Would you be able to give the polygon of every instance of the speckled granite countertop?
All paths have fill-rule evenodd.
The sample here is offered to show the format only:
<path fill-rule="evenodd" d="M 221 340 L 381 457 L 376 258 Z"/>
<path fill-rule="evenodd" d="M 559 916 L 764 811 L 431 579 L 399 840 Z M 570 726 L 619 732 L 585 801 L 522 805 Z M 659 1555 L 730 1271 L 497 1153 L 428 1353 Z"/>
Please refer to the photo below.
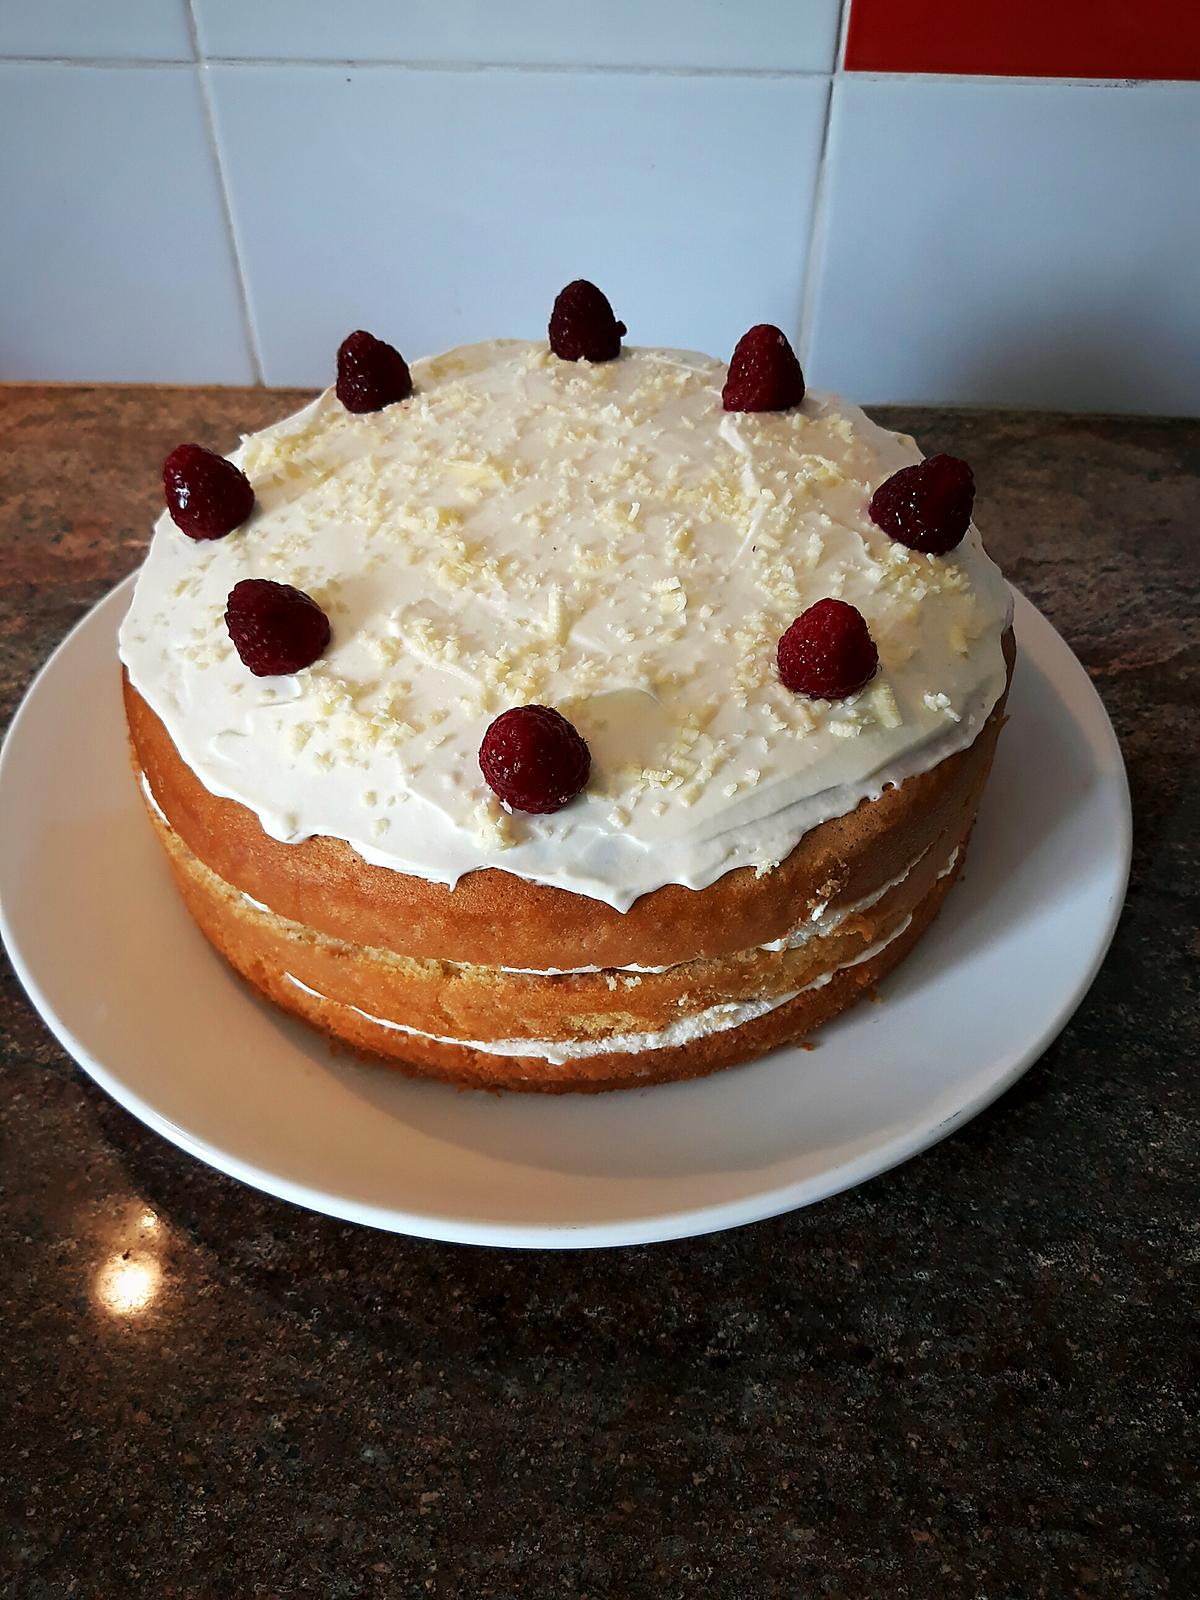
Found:
<path fill-rule="evenodd" d="M 955 1137 L 893 1173 L 806 1212 L 711 1238 L 617 1252 L 533 1256 L 411 1241 L 321 1219 L 240 1187 L 173 1149 L 108 1101 L 53 1043 L 4 963 L 0 1197 L 0 1454 L 5 1459 L 0 1594 L 17 1597 L 556 1596 L 1120 1597 L 1196 1593 L 1195 1471 L 1187 1460 L 1189 1383 L 1195 1379 L 1195 1082 L 1198 1058 L 1196 716 L 1200 674 L 1200 423 L 926 411 L 889 412 L 887 420 L 974 462 L 988 545 L 1086 663 L 1112 714 L 1130 772 L 1137 833 L 1131 896 L 1106 967 L 1069 1029 L 1016 1089 Z M 157 503 L 160 460 L 183 437 L 224 446 L 290 408 L 298 395 L 264 391 L 0 388 L 0 694 L 5 722 L 34 671 L 74 621 L 139 560 Z M 162 1270 L 159 1292 L 135 1315 L 106 1305 L 103 1272 L 150 1213 Z"/>

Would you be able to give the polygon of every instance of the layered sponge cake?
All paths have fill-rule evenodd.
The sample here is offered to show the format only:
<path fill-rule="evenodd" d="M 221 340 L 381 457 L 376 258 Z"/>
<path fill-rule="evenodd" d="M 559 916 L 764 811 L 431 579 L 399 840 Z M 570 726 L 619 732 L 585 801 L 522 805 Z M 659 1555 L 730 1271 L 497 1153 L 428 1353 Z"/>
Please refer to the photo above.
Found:
<path fill-rule="evenodd" d="M 167 460 L 167 499 L 119 639 L 135 771 L 180 891 L 204 934 L 263 995 L 364 1054 L 461 1084 L 528 1090 L 600 1089 L 700 1075 L 801 1038 L 858 998 L 916 943 L 959 871 L 999 730 L 1012 657 L 1009 592 L 970 522 L 970 469 L 877 426 L 846 401 L 809 392 L 778 330 L 752 329 L 730 365 L 691 352 L 620 346 L 621 327 L 572 285 L 549 343 L 497 340 L 412 363 L 364 333 L 342 346 L 338 384 L 294 416 L 245 440 L 229 462 L 189 444 Z"/>

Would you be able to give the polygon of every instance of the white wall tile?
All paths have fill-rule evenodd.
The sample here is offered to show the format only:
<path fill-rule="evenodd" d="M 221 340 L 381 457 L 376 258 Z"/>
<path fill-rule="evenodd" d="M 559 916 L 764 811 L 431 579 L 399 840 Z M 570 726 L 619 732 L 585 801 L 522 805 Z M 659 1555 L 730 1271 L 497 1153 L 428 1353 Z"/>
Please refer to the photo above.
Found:
<path fill-rule="evenodd" d="M 989 402 L 1100 411 L 1187 413 L 1200 411 L 1200 211 L 1195 201 L 1200 159 L 1200 106 L 1195 85 L 1090 86 L 1050 83 L 848 78 L 835 86 L 826 181 L 826 206 L 812 317 L 809 369 L 812 381 L 868 401 Z"/>
<path fill-rule="evenodd" d="M 92 67 L 0 63 L 0 318 L 0 379 L 242 382 L 251 380 L 240 296 L 194 67 Z"/>
<path fill-rule="evenodd" d="M 363 325 L 414 356 L 460 342 L 500 335 L 543 337 L 554 294 L 566 281 L 584 275 L 604 287 L 634 342 L 727 351 L 749 324 L 766 319 L 793 330 L 799 319 L 813 192 L 827 93 L 825 80 L 550 73 L 491 73 L 371 68 L 226 66 L 210 68 L 217 123 L 267 382 L 285 384 L 329 382 L 336 346 L 349 330 Z"/>
<path fill-rule="evenodd" d="M 193 60 L 193 49 L 187 19 L 186 0 L 0 0 L 0 57 L 50 57 L 117 58 L 144 60 Z"/>
<path fill-rule="evenodd" d="M 833 64 L 840 0 L 588 0 L 411 0 L 404 5 L 385 0 L 195 0 L 201 47 L 211 56 L 365 61 L 380 60 L 731 68 L 828 71 Z"/>

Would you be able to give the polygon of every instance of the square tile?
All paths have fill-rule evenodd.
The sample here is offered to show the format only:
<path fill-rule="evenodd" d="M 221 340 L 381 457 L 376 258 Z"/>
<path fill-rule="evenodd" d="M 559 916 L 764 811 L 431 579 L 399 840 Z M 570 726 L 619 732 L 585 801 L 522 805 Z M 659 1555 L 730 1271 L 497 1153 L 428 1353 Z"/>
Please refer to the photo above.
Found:
<path fill-rule="evenodd" d="M 808 365 L 813 382 L 867 401 L 983 403 L 1173 414 L 1200 411 L 1200 207 L 1189 203 L 1200 167 L 1200 121 L 1195 90 L 1181 85 L 1089 85 L 847 78 L 835 86 Z"/>
<path fill-rule="evenodd" d="M 240 295 L 195 67 L 102 67 L 0 63 L 0 198 L 4 226 L 0 233 L 0 379 L 251 382 Z"/>
<path fill-rule="evenodd" d="M 554 295 L 566 281 L 585 275 L 605 288 L 635 342 L 727 351 L 749 324 L 767 319 L 794 331 L 799 317 L 814 185 L 826 109 L 825 80 L 600 74 L 422 71 L 388 68 L 226 66 L 211 68 L 218 131 L 267 382 L 283 385 L 329 382 L 336 345 L 353 328 L 364 326 L 414 355 L 497 335 L 543 337 Z"/>
<path fill-rule="evenodd" d="M 565 4 L 556 0 L 421 0 L 401 6 L 390 0 L 266 0 L 194 0 L 200 40 L 206 55 L 227 58 L 690 67 L 828 72 L 833 64 L 841 0 L 659 0 L 606 0 L 602 5 Z"/>
<path fill-rule="evenodd" d="M 47 57 L 190 61 L 194 58 L 185 0 L 0 0 L 0 57 Z"/>

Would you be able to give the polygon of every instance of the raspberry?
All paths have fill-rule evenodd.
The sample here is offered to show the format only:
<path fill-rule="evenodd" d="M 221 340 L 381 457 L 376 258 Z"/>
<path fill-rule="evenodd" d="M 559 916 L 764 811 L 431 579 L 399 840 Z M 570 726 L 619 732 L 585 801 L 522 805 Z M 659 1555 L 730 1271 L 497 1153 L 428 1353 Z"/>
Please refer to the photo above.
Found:
<path fill-rule="evenodd" d="M 570 722 L 550 707 L 533 704 L 510 709 L 495 719 L 485 733 L 479 749 L 479 766 L 490 788 L 509 806 L 528 813 L 547 814 L 558 810 L 581 793 L 588 780 L 591 760 L 587 744 Z"/>
<path fill-rule="evenodd" d="M 306 594 L 292 586 L 265 579 L 240 580 L 229 593 L 225 618 L 228 630 L 241 659 L 253 674 L 260 677 L 294 673 L 310 665 L 320 656 L 330 641 L 330 624 L 323 610 Z"/>
<path fill-rule="evenodd" d="M 350 333 L 338 349 L 336 393 L 345 408 L 354 414 L 377 411 L 388 405 L 409 398 L 413 388 L 408 364 L 394 347 L 363 330 Z"/>
<path fill-rule="evenodd" d="M 975 490 L 974 476 L 967 462 L 946 454 L 939 454 L 896 472 L 875 491 L 868 508 L 871 519 L 895 540 L 912 549 L 931 555 L 944 555 L 961 541 L 971 521 Z"/>
<path fill-rule="evenodd" d="M 785 410 L 800 403 L 805 396 L 805 382 L 799 362 L 788 340 L 779 328 L 767 323 L 753 326 L 739 341 L 731 358 L 722 396 L 725 411 L 757 412 Z"/>
<path fill-rule="evenodd" d="M 828 597 L 807 608 L 780 637 L 777 650 L 779 676 L 786 688 L 814 699 L 843 699 L 858 691 L 874 676 L 878 665 L 878 652 L 863 616 L 853 605 Z"/>
<path fill-rule="evenodd" d="M 227 535 L 247 519 L 254 507 L 254 492 L 249 480 L 234 463 L 198 444 L 186 442 L 176 447 L 164 460 L 163 483 L 167 507 L 171 518 L 184 533 L 195 540 L 213 540 Z"/>
<path fill-rule="evenodd" d="M 579 279 L 569 284 L 556 297 L 549 325 L 549 340 L 552 351 L 563 360 L 601 362 L 618 358 L 621 338 L 627 331 L 625 324 L 616 320 L 609 301 L 597 287 L 586 280 Z"/>

